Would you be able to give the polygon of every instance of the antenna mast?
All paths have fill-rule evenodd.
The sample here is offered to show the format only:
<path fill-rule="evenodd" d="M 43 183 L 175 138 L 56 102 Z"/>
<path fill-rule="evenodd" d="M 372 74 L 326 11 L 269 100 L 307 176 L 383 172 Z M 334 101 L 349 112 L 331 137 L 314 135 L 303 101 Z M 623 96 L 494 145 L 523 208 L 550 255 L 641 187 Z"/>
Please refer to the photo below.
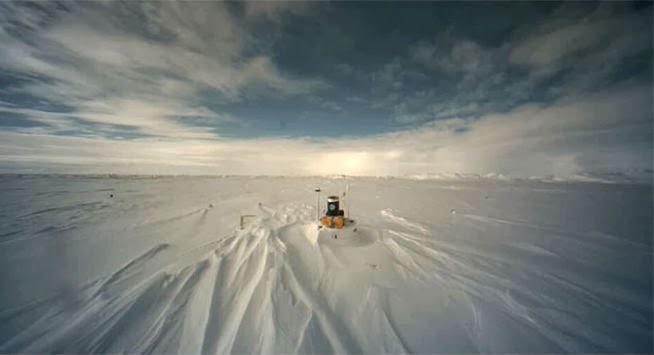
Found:
<path fill-rule="evenodd" d="M 346 218 L 348 218 L 350 217 L 349 210 L 349 203 L 345 203 L 346 201 L 345 202 L 346 197 L 349 193 L 349 184 L 346 184 L 346 188 L 344 194 L 343 192 L 344 201 L 343 201 L 345 205 L 346 211 Z"/>
<path fill-rule="evenodd" d="M 317 203 L 316 216 L 316 220 L 319 220 L 320 218 L 320 195 L 321 189 L 318 187 L 316 187 L 314 191 L 317 193 Z"/>

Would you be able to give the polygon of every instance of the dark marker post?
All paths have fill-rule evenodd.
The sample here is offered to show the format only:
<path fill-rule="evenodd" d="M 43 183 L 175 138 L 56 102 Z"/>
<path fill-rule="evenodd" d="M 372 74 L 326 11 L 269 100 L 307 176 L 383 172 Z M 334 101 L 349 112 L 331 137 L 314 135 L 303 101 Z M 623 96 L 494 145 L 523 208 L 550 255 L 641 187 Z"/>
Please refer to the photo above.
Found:
<path fill-rule="evenodd" d="M 317 193 L 317 206 L 316 219 L 319 220 L 320 218 L 320 195 L 321 189 L 318 187 L 316 187 L 314 191 Z"/>

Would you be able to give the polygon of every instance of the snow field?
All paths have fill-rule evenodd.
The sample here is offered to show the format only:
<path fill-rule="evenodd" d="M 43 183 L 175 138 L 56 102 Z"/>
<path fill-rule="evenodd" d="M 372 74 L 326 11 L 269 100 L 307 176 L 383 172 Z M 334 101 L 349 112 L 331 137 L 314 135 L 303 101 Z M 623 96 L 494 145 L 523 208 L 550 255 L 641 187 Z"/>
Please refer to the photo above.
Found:
<path fill-rule="evenodd" d="M 652 185 L 615 185 L 591 183 L 554 183 L 495 181 L 415 181 L 395 179 L 245 178 L 174 178 L 4 177 L 0 186 L 8 202 L 1 211 L 0 250 L 0 352 L 297 353 L 353 352 L 358 353 L 475 353 L 652 352 Z M 341 192 L 345 183 L 350 183 L 351 212 L 359 227 L 358 238 L 324 238 L 315 227 L 316 184 L 322 187 L 324 195 Z M 239 215 L 247 212 L 258 216 L 242 230 L 238 229 Z"/>

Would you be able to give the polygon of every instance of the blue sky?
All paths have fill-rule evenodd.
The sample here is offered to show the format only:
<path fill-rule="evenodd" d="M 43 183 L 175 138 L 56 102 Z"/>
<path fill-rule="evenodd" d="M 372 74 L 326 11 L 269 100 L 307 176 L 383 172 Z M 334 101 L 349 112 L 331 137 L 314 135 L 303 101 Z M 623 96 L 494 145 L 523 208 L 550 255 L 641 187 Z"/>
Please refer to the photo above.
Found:
<path fill-rule="evenodd" d="M 134 173 L 311 175 L 315 174 L 400 175 L 447 172 L 474 173 L 493 172 L 521 176 L 652 169 L 652 5 L 648 2 L 465 2 L 148 2 L 20 2 L 0 2 L 0 167 L 1 171 Z"/>

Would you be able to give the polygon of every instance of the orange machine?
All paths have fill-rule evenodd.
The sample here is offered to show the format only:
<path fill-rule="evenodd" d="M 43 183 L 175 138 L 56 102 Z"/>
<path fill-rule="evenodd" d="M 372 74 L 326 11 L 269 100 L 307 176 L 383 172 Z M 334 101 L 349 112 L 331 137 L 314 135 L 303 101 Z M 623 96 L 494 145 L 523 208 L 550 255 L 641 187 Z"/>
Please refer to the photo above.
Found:
<path fill-rule="evenodd" d="M 320 221 L 320 224 L 324 227 L 331 228 L 342 229 L 345 223 L 345 220 L 343 216 L 337 216 L 333 217 L 327 216 L 323 216 Z"/>
<path fill-rule="evenodd" d="M 340 202 L 338 196 L 329 196 L 327 199 L 327 208 L 325 216 L 320 218 L 320 226 L 328 228 L 342 229 L 346 222 L 344 215 L 344 210 L 340 209 Z"/>

